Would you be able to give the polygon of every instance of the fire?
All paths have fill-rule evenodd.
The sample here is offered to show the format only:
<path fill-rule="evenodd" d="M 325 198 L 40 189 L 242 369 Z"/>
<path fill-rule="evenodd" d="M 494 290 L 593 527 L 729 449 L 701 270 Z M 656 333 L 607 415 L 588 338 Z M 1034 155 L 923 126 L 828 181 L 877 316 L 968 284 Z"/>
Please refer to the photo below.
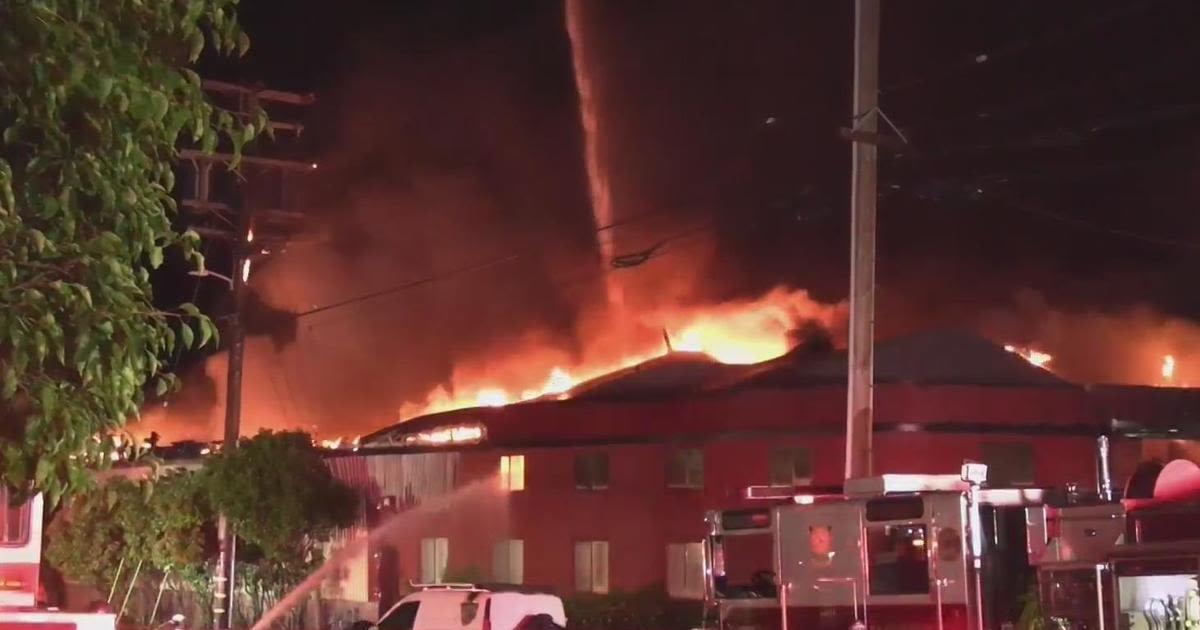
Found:
<path fill-rule="evenodd" d="M 1030 348 L 1021 348 L 1011 345 L 1005 345 L 1004 349 L 1009 352 L 1019 355 L 1031 364 L 1040 368 L 1049 369 L 1045 366 L 1053 360 L 1053 355 Z"/>
<path fill-rule="evenodd" d="M 401 419 L 467 407 L 498 406 L 544 398 L 565 399 L 579 383 L 665 355 L 669 344 L 674 350 L 707 354 L 717 361 L 730 364 L 752 364 L 775 358 L 788 352 L 792 346 L 790 334 L 806 321 L 815 321 L 828 329 L 833 327 L 844 314 L 844 306 L 822 304 L 810 299 L 805 291 L 778 288 L 757 299 L 701 307 L 665 309 L 640 315 L 626 327 L 606 328 L 593 334 L 580 334 L 589 341 L 585 357 L 574 359 L 562 351 L 534 341 L 517 350 L 474 366 L 460 366 L 452 385 L 434 390 L 421 403 L 404 405 L 400 411 Z"/>
<path fill-rule="evenodd" d="M 1176 362 L 1174 356 L 1168 354 L 1163 357 L 1162 361 L 1161 374 L 1164 381 L 1169 384 L 1174 381 Z"/>

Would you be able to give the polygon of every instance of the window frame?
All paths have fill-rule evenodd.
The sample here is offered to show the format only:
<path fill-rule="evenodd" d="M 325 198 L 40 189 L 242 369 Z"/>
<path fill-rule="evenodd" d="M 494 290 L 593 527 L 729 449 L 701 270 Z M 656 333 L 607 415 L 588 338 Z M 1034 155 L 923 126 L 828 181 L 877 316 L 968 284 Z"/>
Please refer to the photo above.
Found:
<path fill-rule="evenodd" d="M 499 541 L 493 545 L 492 566 L 492 576 L 498 583 L 520 585 L 524 583 L 524 539 L 511 538 Z M 515 555 L 519 558 L 519 576 L 514 576 L 514 549 L 518 550 Z M 500 558 L 504 559 L 504 576 L 500 575 L 498 564 Z"/>
<path fill-rule="evenodd" d="M 574 462 L 574 481 L 576 490 L 593 491 L 605 490 L 611 487 L 611 460 L 608 453 L 603 451 L 575 453 Z M 599 480 L 601 469 L 603 473 L 603 481 Z"/>
<path fill-rule="evenodd" d="M 499 472 L 501 487 L 505 492 L 521 492 L 526 490 L 525 466 L 526 459 L 524 454 L 501 455 L 499 462 Z"/>
<path fill-rule="evenodd" d="M 580 593 L 603 594 L 609 593 L 611 589 L 611 571 L 609 561 L 609 541 L 603 540 L 585 540 L 574 542 L 574 571 L 575 591 Z M 586 584 L 581 584 L 580 558 L 585 555 L 588 559 Z M 581 549 L 586 549 L 586 554 L 581 553 Z M 602 558 L 602 562 L 597 563 L 597 558 Z M 602 573 L 602 579 L 596 579 Z M 601 572 L 598 567 L 604 567 Z"/>
<path fill-rule="evenodd" d="M 786 486 L 799 487 L 811 485 L 815 476 L 814 456 L 811 448 L 803 446 L 776 446 L 771 448 L 768 454 L 768 478 L 771 486 Z M 790 469 L 790 480 L 784 481 L 775 475 L 781 465 L 780 458 L 787 456 Z M 807 466 L 807 476 L 797 476 L 797 464 L 803 461 Z"/>
<path fill-rule="evenodd" d="M 666 484 L 667 488 L 686 489 L 703 489 L 705 478 L 705 460 L 703 448 L 698 447 L 676 447 L 669 450 L 666 460 Z M 681 478 L 675 478 L 675 472 L 680 472 Z M 693 473 L 696 478 L 692 479 Z"/>

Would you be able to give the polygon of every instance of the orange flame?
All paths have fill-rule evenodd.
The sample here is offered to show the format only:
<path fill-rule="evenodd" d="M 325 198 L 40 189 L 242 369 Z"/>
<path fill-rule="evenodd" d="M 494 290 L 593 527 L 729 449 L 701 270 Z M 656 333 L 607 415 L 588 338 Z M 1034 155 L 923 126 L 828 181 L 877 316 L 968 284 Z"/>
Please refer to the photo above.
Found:
<path fill-rule="evenodd" d="M 1164 381 L 1169 384 L 1173 382 L 1175 375 L 1176 362 L 1174 356 L 1168 354 L 1163 357 L 1161 370 L 1161 374 Z"/>
<path fill-rule="evenodd" d="M 603 330 L 595 335 L 588 335 L 590 354 L 573 361 L 561 351 L 545 344 L 531 344 L 477 366 L 460 366 L 450 386 L 436 388 L 419 403 L 405 405 L 399 410 L 402 419 L 461 408 L 480 406 L 499 406 L 542 398 L 565 399 L 574 387 L 585 381 L 662 356 L 668 352 L 662 338 L 664 331 L 676 350 L 706 354 L 719 362 L 731 364 L 757 363 L 783 355 L 792 348 L 790 333 L 807 321 L 814 321 L 829 329 L 844 315 L 844 307 L 817 303 L 804 291 L 778 288 L 757 299 L 701 307 L 672 309 L 641 315 L 624 330 Z"/>
<path fill-rule="evenodd" d="M 1053 356 L 1047 353 L 1031 348 L 1021 348 L 1011 345 L 1005 345 L 1004 349 L 1009 352 L 1019 355 L 1031 364 L 1039 368 L 1048 369 L 1046 365 L 1053 360 Z"/>

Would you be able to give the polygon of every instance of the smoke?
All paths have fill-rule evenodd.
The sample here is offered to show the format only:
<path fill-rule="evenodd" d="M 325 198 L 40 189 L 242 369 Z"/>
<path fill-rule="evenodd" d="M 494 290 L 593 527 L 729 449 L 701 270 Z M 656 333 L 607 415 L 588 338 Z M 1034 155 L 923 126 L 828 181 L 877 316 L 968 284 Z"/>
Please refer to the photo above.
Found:
<path fill-rule="evenodd" d="M 318 167 L 294 195 L 312 221 L 309 230 L 269 260 L 256 265 L 249 283 L 264 316 L 247 344 L 243 386 L 242 432 L 263 428 L 301 428 L 326 436 L 364 433 L 396 421 L 400 412 L 423 409 L 488 382 L 513 391 L 537 387 L 557 367 L 579 376 L 663 351 L 663 330 L 679 330 L 700 321 L 710 304 L 765 294 L 766 286 L 737 286 L 734 273 L 711 273 L 718 237 L 685 208 L 654 212 L 646 184 L 626 171 L 611 234 L 615 252 L 638 260 L 611 273 L 628 299 L 629 311 L 618 313 L 608 307 L 584 161 L 583 138 L 562 7 L 509 30 L 433 49 L 399 50 L 385 35 L 358 43 L 340 85 L 321 94 L 323 150 Z M 226 358 L 221 353 L 184 372 L 185 389 L 166 404 L 145 410 L 138 431 L 156 430 L 168 440 L 218 438 L 224 413 Z M 831 325 L 840 311 L 796 290 L 766 294 L 788 314 L 764 325 L 784 341 L 791 327 L 810 319 Z M 597 90 L 605 94 L 604 73 L 598 73 Z M 599 116 L 621 116 L 601 106 Z M 635 155 L 634 143 L 620 147 Z"/>
<path fill-rule="evenodd" d="M 1052 306 L 1042 294 L 1027 290 L 1017 293 L 1009 307 L 989 311 L 980 318 L 979 329 L 995 341 L 1036 348 L 1054 357 L 1047 367 L 1071 381 L 1097 384 L 1186 385 L 1200 383 L 1200 327 L 1190 321 L 1166 315 L 1157 309 L 1145 304 L 1104 311 L 1063 309 Z M 1163 378 L 1162 369 L 1165 356 L 1174 357 L 1175 369 L 1172 379 Z"/>

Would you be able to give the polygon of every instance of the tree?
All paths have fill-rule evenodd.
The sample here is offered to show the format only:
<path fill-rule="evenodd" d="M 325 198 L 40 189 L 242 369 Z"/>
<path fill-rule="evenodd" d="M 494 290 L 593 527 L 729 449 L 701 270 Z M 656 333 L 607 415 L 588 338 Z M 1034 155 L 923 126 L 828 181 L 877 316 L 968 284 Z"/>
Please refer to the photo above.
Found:
<path fill-rule="evenodd" d="M 354 490 L 334 477 L 307 433 L 263 431 L 239 444 L 237 449 L 222 452 L 205 463 L 205 477 L 211 504 L 229 520 L 240 540 L 238 556 L 240 582 L 244 584 L 251 599 L 251 616 L 255 619 L 305 578 L 322 560 L 318 543 L 328 539 L 335 529 L 348 527 L 354 522 L 359 500 Z M 299 626 L 299 619 L 294 615 L 286 621 L 291 626 Z"/>
<path fill-rule="evenodd" d="M 249 44 L 233 13 L 238 0 L 10 0 L 0 5 L 0 240 L 0 481 L 19 491 L 44 490 L 51 502 L 90 483 L 86 467 L 105 464 L 107 440 L 95 439 L 117 429 L 137 413 L 149 383 L 162 395 L 174 383 L 163 361 L 177 346 L 203 345 L 215 336 L 213 324 L 188 303 L 166 312 L 154 306 L 149 272 L 161 264 L 166 250 L 177 246 L 194 265 L 204 266 L 195 231 L 177 232 L 171 223 L 175 215 L 173 163 L 181 139 L 210 151 L 224 141 L 236 155 L 266 122 L 261 112 L 253 121 L 238 121 L 206 102 L 198 75 L 186 66 L 198 58 L 207 43 L 221 54 L 244 53 Z"/>
<path fill-rule="evenodd" d="M 327 538 L 335 529 L 351 525 L 357 509 L 357 498 L 353 490 L 334 477 L 307 433 L 262 431 L 252 438 L 243 440 L 237 449 L 221 452 L 206 462 L 207 484 L 211 503 L 230 520 L 240 539 L 258 548 L 266 559 L 276 562 L 289 562 L 312 556 L 316 543 Z"/>

